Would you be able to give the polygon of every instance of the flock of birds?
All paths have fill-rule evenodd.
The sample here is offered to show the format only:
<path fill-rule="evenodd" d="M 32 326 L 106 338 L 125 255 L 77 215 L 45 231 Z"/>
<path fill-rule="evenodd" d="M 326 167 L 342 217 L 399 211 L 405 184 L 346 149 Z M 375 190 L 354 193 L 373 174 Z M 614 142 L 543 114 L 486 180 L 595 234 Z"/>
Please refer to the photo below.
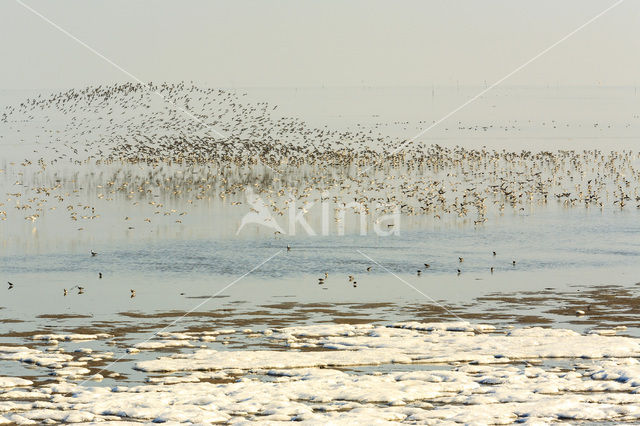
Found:
<path fill-rule="evenodd" d="M 84 294 L 85 287 L 79 285 L 75 285 L 69 289 L 65 288 L 63 290 L 63 295 L 67 296 L 69 291 L 77 289 L 77 294 L 79 295 Z M 325 272 L 323 276 L 318 279 L 318 284 L 323 286 L 327 283 L 329 276 L 328 272 Z M 357 286 L 357 282 L 354 275 L 348 275 L 347 280 L 355 289 Z M 431 265 L 427 263 L 424 263 L 424 268 L 417 269 L 417 276 L 421 276 L 424 269 L 425 270 L 430 269 Z M 130 297 L 133 298 L 137 295 L 135 289 L 130 289 Z M 12 290 L 16 284 L 8 282 L 8 290 Z M 99 254 L 91 249 L 90 253 L 91 257 L 95 257 Z M 367 273 L 371 272 L 374 266 L 369 266 L 365 268 Z M 460 263 L 464 262 L 464 257 L 458 257 L 458 262 Z M 98 278 L 103 279 L 103 273 L 98 271 Z M 291 246 L 287 244 L 286 248 L 289 253 L 291 250 Z M 490 272 L 494 274 L 494 266 L 490 267 Z M 457 269 L 457 275 L 461 274 L 461 269 Z M 494 257 L 498 255 L 494 250 L 492 254 Z M 513 260 L 511 265 L 516 266 L 516 261 Z"/>
<path fill-rule="evenodd" d="M 50 222 L 53 228 L 68 222 L 81 232 L 92 222 L 103 223 L 105 213 L 119 216 L 108 225 L 129 231 L 159 223 L 169 223 L 183 228 L 185 216 L 197 209 L 209 209 L 212 202 L 237 209 L 241 213 L 270 213 L 265 220 L 274 220 L 293 213 L 318 214 L 319 205 L 331 204 L 335 225 L 346 223 L 345 212 L 355 215 L 364 214 L 375 223 L 389 213 L 441 222 L 447 219 L 478 227 L 509 212 L 525 216 L 551 204 L 563 209 L 580 207 L 595 210 L 640 208 L 640 156 L 630 151 L 568 150 L 529 152 L 426 145 L 420 141 L 383 134 L 384 123 L 345 129 L 312 126 L 299 118 L 278 115 L 277 105 L 250 101 L 245 94 L 232 91 L 198 87 L 188 84 L 137 84 L 127 83 L 70 90 L 28 99 L 0 113 L 0 124 L 4 129 L 0 144 L 10 143 L 32 148 L 37 157 L 3 163 L 0 170 L 0 184 L 7 197 L 0 201 L 0 225 L 7 220 L 27 221 L 30 226 L 46 224 L 46 218 L 58 214 L 63 219 Z M 486 132 L 494 125 L 456 123 L 459 131 Z M 78 285 L 62 291 L 66 297 L 72 289 L 83 295 L 85 288 Z M 505 131 L 518 130 L 516 123 L 495 127 Z M 419 276 L 432 267 L 428 262 L 414 272 Z M 347 276 L 348 284 L 359 287 L 355 275 Z M 324 287 L 329 277 L 326 272 L 317 282 Z M 252 203 L 249 194 L 257 195 L 261 203 Z M 284 232 L 274 230 L 275 239 Z M 553 120 L 548 126 L 561 126 Z M 15 131 L 9 142 L 5 137 Z"/>
<path fill-rule="evenodd" d="M 69 288 L 63 288 L 63 296 L 68 297 L 69 291 L 76 290 L 78 295 L 81 295 L 85 293 L 85 287 L 80 285 L 76 285 Z M 14 290 L 15 284 L 9 281 L 8 282 L 8 290 Z M 136 296 L 136 292 L 134 289 L 130 289 L 130 298 L 134 298 Z M 91 257 L 95 257 L 99 254 L 91 249 L 90 253 Z M 101 279 L 103 278 L 103 272 L 98 272 L 98 278 Z"/>
<path fill-rule="evenodd" d="M 0 173 L 8 198 L 0 204 L 0 220 L 7 220 L 13 209 L 29 222 L 40 221 L 53 210 L 66 210 L 70 221 L 83 224 L 102 220 L 99 204 L 115 200 L 131 203 L 122 219 L 123 228 L 127 230 L 168 219 L 176 225 L 182 225 L 184 216 L 201 201 L 208 205 L 212 200 L 257 213 L 266 208 L 277 219 L 294 211 L 314 215 L 314 205 L 332 203 L 336 227 L 345 222 L 344 213 L 364 214 L 372 220 L 394 213 L 437 220 L 450 218 L 478 226 L 508 211 L 530 215 L 536 207 L 554 203 L 564 208 L 580 206 L 591 209 L 640 207 L 638 156 L 631 151 L 605 152 L 598 150 L 541 152 L 476 149 L 432 145 L 382 134 L 377 124 L 373 129 L 358 124 L 354 131 L 312 127 L 299 118 L 276 116 L 277 107 L 265 102 L 249 102 L 244 94 L 186 84 L 137 84 L 127 83 L 70 90 L 29 99 L 6 109 L 0 117 L 0 124 L 16 132 L 17 143 L 34 143 L 40 158 L 6 163 Z M 485 125 L 458 123 L 459 128 L 486 131 Z M 259 207 L 248 202 L 248 190 L 262 199 Z"/>
<path fill-rule="evenodd" d="M 328 288 L 323 286 L 327 284 L 329 276 L 328 272 L 325 272 L 323 276 L 318 279 L 318 283 L 322 288 L 326 290 Z M 348 275 L 347 278 L 349 283 L 355 288 L 359 287 L 355 275 Z M 431 264 L 427 263 L 424 263 L 424 267 L 416 270 L 417 276 L 421 276 L 423 272 L 431 268 Z M 372 272 L 373 266 L 366 266 L 366 273 Z M 460 264 L 464 262 L 464 257 L 458 257 L 458 261 Z M 459 277 L 462 273 L 462 271 L 459 267 L 456 272 Z M 492 265 L 489 270 L 492 275 L 495 269 Z M 514 268 L 516 265 L 516 260 L 512 260 L 511 264 Z M 497 255 L 496 251 L 493 251 L 491 256 L 496 257 Z M 290 251 L 291 249 L 290 245 L 287 245 L 287 251 Z"/>

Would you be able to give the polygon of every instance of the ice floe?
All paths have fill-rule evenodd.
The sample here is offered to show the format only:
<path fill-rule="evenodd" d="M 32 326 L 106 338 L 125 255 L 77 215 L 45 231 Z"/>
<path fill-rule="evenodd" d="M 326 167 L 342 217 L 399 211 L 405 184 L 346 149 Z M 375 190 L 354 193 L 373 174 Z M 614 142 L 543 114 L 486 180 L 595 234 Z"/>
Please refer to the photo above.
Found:
<path fill-rule="evenodd" d="M 29 386 L 34 383 L 33 382 L 29 380 L 24 379 L 15 377 L 0 377 L 0 388 L 8 388 L 6 387 L 14 388 L 24 386 Z"/>
<path fill-rule="evenodd" d="M 38 334 L 31 337 L 32 340 L 49 341 L 84 341 L 102 339 L 113 337 L 108 334 L 101 333 L 99 334 Z"/>
<path fill-rule="evenodd" d="M 569 330 L 542 328 L 519 328 L 497 331 L 493 327 L 460 322 L 439 324 L 401 323 L 389 325 L 323 325 L 274 329 L 261 333 L 269 344 L 270 350 L 224 350 L 185 348 L 184 344 L 197 339 L 202 333 L 173 333 L 160 336 L 161 349 L 175 347 L 184 352 L 137 361 L 135 368 L 148 376 L 144 385 L 88 386 L 72 377 L 91 377 L 88 368 L 62 359 L 54 370 L 61 382 L 37 386 L 24 379 L 0 378 L 0 423 L 40 423 L 47 419 L 57 422 L 107 422 L 112 421 L 210 423 L 218 422 L 291 421 L 346 424 L 399 422 L 429 424 L 442 423 L 542 423 L 563 420 L 602 422 L 640 422 L 640 339 L 601 333 L 580 334 Z M 22 347 L 0 347 L 0 359 L 20 360 L 22 356 L 36 357 L 48 354 Z M 308 345 L 306 350 L 293 350 L 291 344 Z"/>

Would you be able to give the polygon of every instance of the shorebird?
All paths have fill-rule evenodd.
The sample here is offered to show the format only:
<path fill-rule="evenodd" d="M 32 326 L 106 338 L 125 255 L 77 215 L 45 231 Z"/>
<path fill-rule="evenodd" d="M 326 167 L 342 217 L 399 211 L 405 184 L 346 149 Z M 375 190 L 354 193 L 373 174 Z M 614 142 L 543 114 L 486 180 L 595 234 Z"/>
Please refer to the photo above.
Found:
<path fill-rule="evenodd" d="M 63 295 L 66 296 L 67 296 L 68 292 L 67 289 L 63 289 Z"/>
<path fill-rule="evenodd" d="M 131 293 L 130 297 L 133 298 L 136 296 L 136 291 L 134 289 L 130 289 L 130 295 Z"/>
<path fill-rule="evenodd" d="M 78 294 L 83 294 L 84 292 L 84 287 L 77 285 L 76 285 L 72 287 L 68 290 L 78 289 Z"/>
<path fill-rule="evenodd" d="M 9 287 L 8 288 L 9 290 L 13 288 L 14 286 L 14 284 L 10 282 L 8 282 Z"/>

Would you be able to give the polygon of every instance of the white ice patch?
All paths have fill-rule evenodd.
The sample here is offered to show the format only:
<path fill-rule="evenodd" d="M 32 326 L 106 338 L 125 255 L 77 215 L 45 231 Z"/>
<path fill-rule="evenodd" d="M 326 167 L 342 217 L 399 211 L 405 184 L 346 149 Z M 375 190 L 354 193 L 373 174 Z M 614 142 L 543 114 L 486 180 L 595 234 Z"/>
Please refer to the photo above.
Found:
<path fill-rule="evenodd" d="M 135 368 L 142 371 L 149 372 L 204 371 L 210 370 L 235 369 L 249 370 L 253 369 L 288 368 L 326 366 L 375 365 L 383 363 L 399 362 L 404 363 L 411 362 L 410 358 L 395 350 L 328 351 L 323 352 L 267 351 L 220 351 L 208 349 L 203 349 L 190 354 L 177 354 L 152 360 L 138 362 Z"/>
<path fill-rule="evenodd" d="M 102 333 L 100 334 L 63 334 L 65 335 L 57 334 L 42 334 L 34 335 L 30 338 L 33 340 L 40 341 L 84 341 L 102 339 L 113 337 L 111 335 Z"/>
<path fill-rule="evenodd" d="M 194 345 L 185 340 L 162 340 L 160 341 L 152 341 L 142 342 L 134 345 L 135 349 L 143 350 L 158 349 L 176 347 L 193 347 Z"/>
<path fill-rule="evenodd" d="M 71 355 L 53 352 L 43 352 L 38 350 L 25 347 L 14 347 L 0 346 L 0 360 L 10 360 L 22 362 L 50 368 L 62 368 L 64 362 L 70 362 L 73 358 Z"/>
<path fill-rule="evenodd" d="M 11 388 L 29 386 L 33 384 L 33 382 L 29 380 L 24 379 L 15 377 L 0 377 L 0 388 Z"/>

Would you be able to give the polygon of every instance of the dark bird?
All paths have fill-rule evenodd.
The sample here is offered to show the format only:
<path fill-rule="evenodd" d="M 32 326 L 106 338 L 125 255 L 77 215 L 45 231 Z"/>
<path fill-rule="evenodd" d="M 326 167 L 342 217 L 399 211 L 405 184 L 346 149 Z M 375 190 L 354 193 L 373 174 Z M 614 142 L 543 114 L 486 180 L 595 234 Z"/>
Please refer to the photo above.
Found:
<path fill-rule="evenodd" d="M 13 288 L 14 286 L 14 284 L 10 282 L 8 282 L 9 287 L 8 288 L 9 290 Z"/>
<path fill-rule="evenodd" d="M 92 249 L 90 252 L 92 257 L 95 257 L 98 253 L 93 251 Z"/>
<path fill-rule="evenodd" d="M 78 294 L 83 294 L 84 292 L 84 287 L 77 285 L 75 286 L 70 288 L 70 290 L 76 289 L 77 287 L 78 291 Z"/>

